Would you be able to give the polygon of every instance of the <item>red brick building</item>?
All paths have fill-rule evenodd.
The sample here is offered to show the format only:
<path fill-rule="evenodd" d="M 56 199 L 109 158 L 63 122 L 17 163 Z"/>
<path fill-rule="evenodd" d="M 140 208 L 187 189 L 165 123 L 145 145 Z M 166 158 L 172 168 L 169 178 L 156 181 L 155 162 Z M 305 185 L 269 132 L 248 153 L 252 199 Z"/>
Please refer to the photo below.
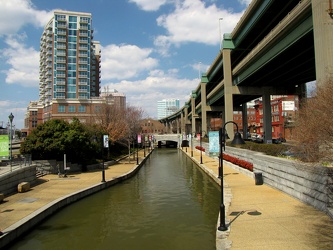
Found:
<path fill-rule="evenodd" d="M 299 106 L 298 96 L 287 95 L 289 96 L 272 96 L 271 99 L 272 128 L 272 138 L 277 138 L 281 137 L 289 140 L 293 138 L 293 132 L 295 117 L 297 111 Z M 263 113 L 262 100 L 258 98 L 255 102 L 256 117 L 255 128 L 254 132 L 263 137 L 264 132 L 263 127 Z"/>

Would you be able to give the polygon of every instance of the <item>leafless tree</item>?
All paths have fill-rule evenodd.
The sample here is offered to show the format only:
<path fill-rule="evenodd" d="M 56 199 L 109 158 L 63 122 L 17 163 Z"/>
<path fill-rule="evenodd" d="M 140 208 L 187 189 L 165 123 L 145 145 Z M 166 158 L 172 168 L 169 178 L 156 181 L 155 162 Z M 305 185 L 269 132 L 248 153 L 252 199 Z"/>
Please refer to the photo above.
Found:
<path fill-rule="evenodd" d="M 130 156 L 131 152 L 130 151 L 131 143 L 134 143 L 136 139 L 138 134 L 141 130 L 141 126 L 140 122 L 144 113 L 142 109 L 137 107 L 129 106 L 126 108 L 126 112 L 123 115 L 125 119 L 126 123 L 126 127 L 127 129 L 125 138 L 124 136 L 124 141 L 125 141 L 128 148 L 129 155 L 128 158 L 130 161 Z"/>
<path fill-rule="evenodd" d="M 313 97 L 307 99 L 301 106 L 296 123 L 296 140 L 297 142 L 294 149 L 295 152 L 300 155 L 302 160 L 309 162 L 324 162 L 328 163 L 333 161 L 333 124 L 332 119 L 333 97 L 333 80 L 329 79 L 325 84 L 318 86 Z"/>

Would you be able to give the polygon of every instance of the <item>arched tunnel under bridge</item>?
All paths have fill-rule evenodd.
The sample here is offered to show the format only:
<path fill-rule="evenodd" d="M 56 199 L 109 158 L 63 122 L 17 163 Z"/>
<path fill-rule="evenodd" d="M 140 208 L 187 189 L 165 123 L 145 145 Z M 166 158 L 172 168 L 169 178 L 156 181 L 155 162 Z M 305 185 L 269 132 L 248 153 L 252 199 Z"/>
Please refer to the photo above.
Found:
<path fill-rule="evenodd" d="M 170 148 L 177 148 L 179 142 L 180 136 L 179 134 L 165 134 L 161 135 L 154 135 L 154 139 L 156 140 L 158 147 L 159 148 L 163 147 Z"/>

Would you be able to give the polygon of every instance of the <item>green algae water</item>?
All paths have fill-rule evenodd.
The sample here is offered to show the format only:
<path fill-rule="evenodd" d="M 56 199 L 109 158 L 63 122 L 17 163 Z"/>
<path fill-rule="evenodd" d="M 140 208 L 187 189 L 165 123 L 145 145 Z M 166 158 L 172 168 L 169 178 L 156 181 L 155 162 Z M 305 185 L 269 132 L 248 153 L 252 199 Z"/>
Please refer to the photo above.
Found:
<path fill-rule="evenodd" d="M 14 245 L 10 249 L 116 249 L 125 250 L 129 249 L 160 250 L 164 249 L 177 250 L 204 250 L 215 249 L 215 235 L 219 209 L 220 196 L 219 187 L 188 158 L 180 151 L 176 149 L 155 149 L 137 175 L 130 179 L 75 203 L 65 208 L 41 224 Z"/>

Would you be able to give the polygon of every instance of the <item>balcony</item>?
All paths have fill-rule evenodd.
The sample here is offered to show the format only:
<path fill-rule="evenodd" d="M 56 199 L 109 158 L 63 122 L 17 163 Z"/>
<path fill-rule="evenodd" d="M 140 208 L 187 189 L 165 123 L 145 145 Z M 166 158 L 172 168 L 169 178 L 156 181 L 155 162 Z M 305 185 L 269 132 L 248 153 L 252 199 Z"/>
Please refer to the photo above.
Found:
<path fill-rule="evenodd" d="M 79 42 L 82 43 L 87 44 L 88 43 L 88 39 L 80 38 Z"/>
<path fill-rule="evenodd" d="M 80 23 L 84 23 L 88 24 L 88 19 L 86 18 L 80 18 Z"/>
<path fill-rule="evenodd" d="M 87 64 L 87 60 L 82 60 L 80 59 L 78 63 L 81 64 Z"/>
<path fill-rule="evenodd" d="M 66 31 L 64 30 L 58 30 L 57 34 L 60 35 L 67 35 Z"/>
<path fill-rule="evenodd" d="M 57 28 L 60 29 L 66 29 L 67 27 L 66 23 L 61 23 L 63 22 L 59 23 L 58 24 Z"/>
<path fill-rule="evenodd" d="M 88 36 L 88 32 L 82 31 L 81 31 L 79 35 L 82 37 L 87 37 Z"/>
<path fill-rule="evenodd" d="M 62 50 L 58 51 L 57 52 L 57 56 L 66 56 L 66 51 Z"/>
<path fill-rule="evenodd" d="M 66 61 L 64 57 L 58 57 L 57 60 L 58 63 L 66 63 Z"/>
<path fill-rule="evenodd" d="M 66 22 L 66 17 L 62 15 L 60 16 L 59 14 L 57 17 L 57 21 L 60 22 Z"/>
<path fill-rule="evenodd" d="M 66 48 L 66 44 L 62 43 L 58 43 L 56 48 L 58 49 L 62 49 L 65 50 Z"/>
<path fill-rule="evenodd" d="M 65 81 L 63 80 L 57 80 L 56 85 L 65 85 Z"/>

